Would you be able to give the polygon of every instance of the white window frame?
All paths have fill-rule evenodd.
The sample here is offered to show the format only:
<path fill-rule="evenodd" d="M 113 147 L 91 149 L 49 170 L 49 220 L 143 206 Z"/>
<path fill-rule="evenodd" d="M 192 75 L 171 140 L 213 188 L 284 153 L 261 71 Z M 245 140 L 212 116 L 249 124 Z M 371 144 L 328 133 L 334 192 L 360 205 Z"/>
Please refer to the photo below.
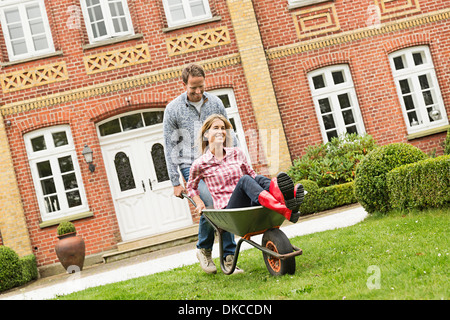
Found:
<path fill-rule="evenodd" d="M 127 0 L 98 0 L 100 5 L 106 30 L 106 34 L 102 36 L 95 36 L 92 30 L 92 22 L 90 17 L 89 12 L 87 5 L 87 0 L 80 0 L 83 15 L 90 43 L 92 44 L 101 41 L 117 37 L 121 37 L 129 35 L 134 35 L 134 30 L 130 13 L 128 5 Z M 112 14 L 109 5 L 110 1 L 117 3 L 121 3 L 124 11 L 124 16 L 128 29 L 127 31 L 117 32 L 115 31 L 114 27 Z"/>
<path fill-rule="evenodd" d="M 70 216 L 89 211 L 85 192 L 78 161 L 69 125 L 59 125 L 52 127 L 41 129 L 25 134 L 24 138 L 30 167 L 37 198 L 41 214 L 42 221 L 46 221 Z M 57 195 L 59 205 L 54 205 L 50 210 L 48 203 L 44 200 L 51 196 L 45 195 L 42 187 L 41 180 L 45 180 L 45 177 L 40 178 L 37 165 L 38 164 L 49 160 L 52 172 L 48 179 L 52 177 L 56 191 L 53 195 Z M 67 156 L 71 157 L 74 170 L 67 173 L 61 172 L 58 159 Z M 78 191 L 81 199 L 81 205 L 70 208 L 67 200 L 66 193 L 73 191 Z M 74 173 L 77 183 L 77 187 L 66 190 L 64 186 L 63 175 Z M 68 144 L 60 146 L 55 146 L 52 134 L 65 131 Z M 44 137 L 46 148 L 45 150 L 33 151 L 32 140 L 41 136 Z"/>
<path fill-rule="evenodd" d="M 0 0 L 0 19 L 2 26 L 3 33 L 8 53 L 9 61 L 16 61 L 39 56 L 55 52 L 50 26 L 48 20 L 46 8 L 43 0 Z M 20 54 L 14 54 L 14 50 L 12 45 L 12 41 L 7 24 L 5 12 L 15 9 L 18 9 L 20 16 L 20 21 L 25 43 L 28 52 Z M 34 48 L 33 37 L 29 22 L 27 18 L 26 8 L 35 4 L 39 5 L 44 32 L 48 46 L 46 49 L 37 50 Z"/>
<path fill-rule="evenodd" d="M 434 67 L 431 54 L 428 46 L 417 46 L 396 51 L 389 55 L 389 59 L 399 100 L 407 129 L 408 134 L 415 133 L 449 124 L 446 112 Z M 429 114 L 432 108 L 440 113 L 440 119 L 434 121 Z M 426 105 L 424 93 L 429 92 L 434 103 Z M 422 89 L 420 78 L 425 75 L 429 88 Z M 415 108 L 407 110 L 406 101 L 407 98 L 412 99 Z M 420 55 L 423 63 L 415 66 L 414 55 Z M 397 70 L 395 63 L 396 58 L 402 61 L 404 68 Z M 402 92 L 402 88 L 401 83 L 403 83 L 405 92 Z M 410 92 L 407 92 L 408 88 Z"/>
<path fill-rule="evenodd" d="M 230 107 L 226 107 L 226 111 L 228 118 L 234 122 L 235 128 L 235 133 L 238 140 L 239 147 L 243 150 L 247 158 L 248 163 L 251 164 L 251 159 L 249 154 L 247 145 L 245 135 L 239 113 L 233 89 L 229 88 L 222 89 L 218 89 L 209 91 L 208 92 L 220 98 L 220 96 L 227 96 L 230 103 Z"/>
<path fill-rule="evenodd" d="M 175 27 L 185 25 L 192 23 L 199 22 L 205 20 L 211 19 L 212 15 L 210 7 L 208 0 L 179 0 L 182 2 L 175 6 L 182 7 L 185 15 L 185 19 L 175 20 L 172 15 L 169 4 L 168 0 L 163 0 L 163 5 L 165 13 L 167 19 L 168 27 Z M 202 3 L 205 10 L 205 14 L 201 16 L 195 17 L 193 16 L 190 4 L 192 3 Z"/>
<path fill-rule="evenodd" d="M 365 128 L 360 109 L 349 66 L 345 64 L 341 64 L 318 69 L 308 73 L 308 79 L 316 111 L 320 126 L 324 143 L 330 141 L 328 134 L 335 130 L 338 136 L 347 132 L 348 128 L 356 126 L 356 130 L 359 135 L 365 134 Z M 346 93 L 351 106 L 342 111 L 339 98 Z M 320 106 L 321 99 L 328 99 L 330 106 L 330 112 L 322 112 Z M 318 76 L 322 76 L 325 86 L 321 88 L 316 89 L 314 85 L 314 78 Z M 348 112 L 352 109 L 352 113 L 354 122 L 346 124 L 344 119 L 343 112 Z M 327 117 L 331 115 L 335 126 L 334 128 L 326 128 L 323 117 Z M 342 72 L 344 81 L 336 85 L 333 78 L 333 73 Z"/>

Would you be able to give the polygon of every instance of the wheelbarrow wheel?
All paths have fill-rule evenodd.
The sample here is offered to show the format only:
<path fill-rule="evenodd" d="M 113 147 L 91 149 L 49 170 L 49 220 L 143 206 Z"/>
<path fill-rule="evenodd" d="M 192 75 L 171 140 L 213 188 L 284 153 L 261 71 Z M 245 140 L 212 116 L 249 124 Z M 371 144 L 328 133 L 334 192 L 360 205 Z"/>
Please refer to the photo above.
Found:
<path fill-rule="evenodd" d="M 285 234 L 281 230 L 277 229 L 270 229 L 265 232 L 262 239 L 262 246 L 276 253 L 280 254 L 284 254 L 291 253 L 293 250 L 292 246 L 289 240 Z M 290 274 L 295 274 L 295 258 L 293 257 L 282 260 L 263 252 L 264 261 L 268 270 L 272 275 L 277 276 L 283 275 L 287 273 Z"/>

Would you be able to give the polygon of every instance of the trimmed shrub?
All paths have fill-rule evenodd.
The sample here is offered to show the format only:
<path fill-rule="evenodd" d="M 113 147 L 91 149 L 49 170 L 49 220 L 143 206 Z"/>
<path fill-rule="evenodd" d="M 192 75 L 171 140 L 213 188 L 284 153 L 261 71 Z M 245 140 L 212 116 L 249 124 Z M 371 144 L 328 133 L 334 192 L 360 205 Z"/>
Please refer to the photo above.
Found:
<path fill-rule="evenodd" d="M 16 252 L 12 249 L 8 247 L 4 246 L 0 246 L 0 292 L 11 288 L 17 285 L 21 276 L 21 268 L 19 260 L 19 257 Z"/>
<path fill-rule="evenodd" d="M 0 246 L 0 292 L 7 290 L 16 286 L 22 285 L 32 280 L 37 279 L 38 275 L 36 260 L 35 256 L 31 254 L 24 257 L 20 258 L 14 250 L 8 247 L 4 246 Z"/>
<path fill-rule="evenodd" d="M 406 209 L 415 208 L 422 209 L 426 207 L 443 207 L 450 206 L 450 155 L 425 160 L 395 168 L 387 174 L 387 184 L 390 197 L 390 204 L 393 209 Z"/>
<path fill-rule="evenodd" d="M 303 184 L 304 189 L 308 191 L 302 204 L 300 207 L 300 211 L 301 215 L 305 215 L 326 210 L 345 205 L 357 202 L 353 191 L 354 181 L 338 185 L 328 186 L 330 187 L 319 188 L 315 182 L 307 180 L 303 180 L 299 182 Z"/>
<path fill-rule="evenodd" d="M 62 235 L 70 233 L 76 232 L 76 229 L 73 223 L 69 221 L 64 221 L 59 224 L 57 228 L 57 235 Z"/>
<path fill-rule="evenodd" d="M 305 179 L 314 181 L 321 187 L 346 183 L 354 180 L 356 167 L 358 163 L 362 160 L 367 153 L 375 148 L 376 144 L 373 138 L 369 135 L 360 136 L 355 134 L 346 134 L 337 138 L 333 138 L 330 142 L 307 147 L 305 155 L 294 161 L 292 166 L 287 173 L 295 181 L 299 181 Z"/>
<path fill-rule="evenodd" d="M 386 174 L 393 169 L 400 166 L 426 159 L 427 155 L 419 149 L 409 144 L 403 143 L 394 143 L 377 148 L 372 151 L 361 161 L 356 170 L 355 189 L 355 195 L 360 204 L 363 206 L 368 213 L 372 213 L 376 211 L 382 212 L 386 212 L 390 209 L 389 198 L 386 183 Z"/>

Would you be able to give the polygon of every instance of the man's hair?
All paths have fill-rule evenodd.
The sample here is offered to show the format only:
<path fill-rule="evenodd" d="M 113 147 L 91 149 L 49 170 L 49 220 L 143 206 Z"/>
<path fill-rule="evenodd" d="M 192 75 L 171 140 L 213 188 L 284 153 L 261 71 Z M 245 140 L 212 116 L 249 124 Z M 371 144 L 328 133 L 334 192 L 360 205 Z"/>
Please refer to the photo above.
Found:
<path fill-rule="evenodd" d="M 196 64 L 190 64 L 184 68 L 182 72 L 182 80 L 184 84 L 187 84 L 189 76 L 194 77 L 201 77 L 205 78 L 205 74 L 204 70 L 200 65 Z"/>

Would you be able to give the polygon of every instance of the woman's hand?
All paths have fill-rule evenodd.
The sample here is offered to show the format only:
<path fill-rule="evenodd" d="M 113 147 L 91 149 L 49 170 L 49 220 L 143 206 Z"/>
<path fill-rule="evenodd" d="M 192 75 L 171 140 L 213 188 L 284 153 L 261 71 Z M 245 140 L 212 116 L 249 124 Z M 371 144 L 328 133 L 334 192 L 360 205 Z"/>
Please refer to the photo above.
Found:
<path fill-rule="evenodd" d="M 200 196 L 195 196 L 193 199 L 196 204 L 196 207 L 194 211 L 195 213 L 200 214 L 202 213 L 203 209 L 206 209 L 204 202 L 201 200 Z"/>

